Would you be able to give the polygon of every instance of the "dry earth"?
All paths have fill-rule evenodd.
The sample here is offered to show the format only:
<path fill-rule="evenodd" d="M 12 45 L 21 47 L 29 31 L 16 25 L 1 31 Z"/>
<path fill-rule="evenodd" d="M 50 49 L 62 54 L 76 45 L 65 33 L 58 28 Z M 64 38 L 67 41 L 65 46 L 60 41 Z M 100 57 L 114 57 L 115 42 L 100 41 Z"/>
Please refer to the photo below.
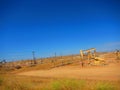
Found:
<path fill-rule="evenodd" d="M 70 78 L 85 79 L 101 80 L 109 80 L 111 81 L 116 80 L 114 81 L 120 80 L 120 63 L 111 63 L 111 64 L 104 66 L 97 66 L 83 67 L 83 68 L 79 66 L 81 65 L 71 66 L 67 66 L 59 67 L 48 70 L 37 70 L 25 72 L 18 73 L 17 75 L 33 76 L 37 76 L 45 78 Z"/>

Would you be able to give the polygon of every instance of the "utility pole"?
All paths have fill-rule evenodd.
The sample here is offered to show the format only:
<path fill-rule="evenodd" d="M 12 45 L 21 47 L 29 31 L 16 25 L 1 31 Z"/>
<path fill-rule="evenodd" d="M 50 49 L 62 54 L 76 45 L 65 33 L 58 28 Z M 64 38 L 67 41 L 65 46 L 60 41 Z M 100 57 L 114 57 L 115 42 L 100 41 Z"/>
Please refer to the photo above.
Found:
<path fill-rule="evenodd" d="M 55 53 L 55 59 L 56 57 L 56 51 Z"/>
<path fill-rule="evenodd" d="M 56 57 L 56 53 L 55 51 L 55 57 L 54 62 L 54 66 L 55 68 Z"/>
<path fill-rule="evenodd" d="M 33 56 L 34 64 L 37 64 L 35 56 L 35 52 L 33 50 L 32 52 Z"/>
<path fill-rule="evenodd" d="M 55 53 L 55 62 L 56 60 L 56 51 Z"/>

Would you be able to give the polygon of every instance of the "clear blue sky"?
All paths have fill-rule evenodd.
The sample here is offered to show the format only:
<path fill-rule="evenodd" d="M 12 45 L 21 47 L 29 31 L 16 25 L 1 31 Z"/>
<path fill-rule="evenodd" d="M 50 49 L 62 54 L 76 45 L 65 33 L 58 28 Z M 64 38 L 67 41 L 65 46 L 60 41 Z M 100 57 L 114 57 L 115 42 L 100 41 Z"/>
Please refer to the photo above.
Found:
<path fill-rule="evenodd" d="M 32 58 L 32 51 L 36 51 L 36 57 L 38 57 L 53 56 L 55 52 L 59 55 L 73 54 L 78 53 L 80 49 L 87 49 L 93 47 L 97 48 L 98 51 L 110 50 L 114 50 L 115 49 L 120 48 L 120 1 L 118 0 L 0 0 L 0 59 L 6 58 L 4 59 L 10 60 L 23 59 Z"/>

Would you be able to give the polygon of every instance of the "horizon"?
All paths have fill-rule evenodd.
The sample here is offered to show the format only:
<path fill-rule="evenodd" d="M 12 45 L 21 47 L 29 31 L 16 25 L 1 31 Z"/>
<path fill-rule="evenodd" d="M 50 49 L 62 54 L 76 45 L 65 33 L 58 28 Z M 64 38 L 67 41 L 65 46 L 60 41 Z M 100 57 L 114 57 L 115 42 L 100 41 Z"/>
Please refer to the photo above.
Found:
<path fill-rule="evenodd" d="M 55 53 L 50 56 L 46 56 L 42 57 L 41 55 L 41 57 L 37 56 L 37 58 L 35 54 L 34 56 L 35 60 L 46 59 L 47 58 L 52 58 L 57 57 L 55 58 L 59 57 L 63 56 L 61 57 L 68 56 L 80 55 L 80 53 L 76 53 L 72 54 L 73 53 L 69 54 L 71 53 L 67 54 L 63 54 L 65 55 L 58 54 L 58 55 Z M 8 60 L 4 59 L 0 59 L 0 61 L 6 60 L 4 61 L 9 62 L 21 61 L 32 60 L 34 60 L 33 58 L 33 54 L 31 52 L 31 58 L 27 58 L 17 59 L 13 59 L 9 60 L 8 58 Z M 115 52 L 115 50 L 112 50 L 108 51 L 97 51 L 97 53 L 110 53 Z M 117 50 L 119 50 L 118 48 Z M 87 50 L 87 49 L 86 48 L 86 50 Z"/>
<path fill-rule="evenodd" d="M 63 0 L 50 0 L 52 1 L 46 0 L 20 0 L 22 1 L 14 0 L 6 0 L 4 1 L 0 1 L 0 42 L 1 40 L 0 49 L 0 59 L 5 59 L 9 61 L 14 60 L 19 60 L 31 58 L 32 60 L 32 51 L 35 51 L 36 58 L 47 57 L 54 56 L 55 52 L 58 55 L 67 55 L 79 53 L 79 49 L 80 50 L 88 49 L 93 47 L 97 49 L 97 51 L 113 51 L 117 49 L 120 49 L 120 16 L 120 1 L 116 0 L 79 0 L 81 1 L 75 0 L 69 0 L 71 1 Z"/>

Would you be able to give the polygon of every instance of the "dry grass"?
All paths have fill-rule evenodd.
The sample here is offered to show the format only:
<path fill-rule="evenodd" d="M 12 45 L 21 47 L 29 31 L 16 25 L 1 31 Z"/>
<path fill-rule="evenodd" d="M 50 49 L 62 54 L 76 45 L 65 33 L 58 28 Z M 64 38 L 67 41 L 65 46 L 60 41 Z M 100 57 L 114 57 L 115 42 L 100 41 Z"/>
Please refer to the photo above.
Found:
<path fill-rule="evenodd" d="M 0 90 L 120 90 L 120 80 L 117 79 L 112 81 L 112 78 L 109 82 L 110 77 L 109 76 L 107 80 L 102 80 L 100 77 L 99 75 L 104 75 L 103 72 L 104 71 L 105 71 L 105 75 L 109 75 L 111 74 L 107 74 L 108 72 L 106 74 L 107 69 L 111 72 L 109 73 L 115 73 L 116 76 L 120 75 L 118 72 L 119 69 L 118 68 L 119 65 L 113 64 L 106 67 L 91 67 L 85 68 L 80 69 L 79 65 L 75 63 L 71 65 L 64 67 L 56 68 L 52 69 L 52 72 L 50 72 L 47 70 L 54 66 L 54 63 L 50 61 L 54 59 L 55 58 L 46 58 L 48 59 L 44 59 L 46 63 L 35 65 L 37 66 L 31 66 L 23 67 L 20 69 L 15 69 L 14 72 L 9 71 L 5 71 L 4 69 L 0 71 Z M 85 75 L 91 75 L 87 73 L 90 72 L 92 72 L 92 76 L 97 74 L 98 77 L 97 77 L 94 79 L 89 79 L 81 78 L 83 79 L 78 78 L 68 77 L 69 76 L 73 74 L 75 74 L 75 76 L 75 77 L 79 77 L 80 74 L 80 77 L 83 73 L 83 77 Z M 23 73 L 27 71 L 31 71 L 33 75 L 34 73 L 35 75 L 35 71 L 34 70 L 42 70 L 42 72 L 41 71 L 39 71 L 40 75 L 38 76 L 37 76 L 38 74 L 34 76 L 29 76 L 30 74 L 27 76 L 21 76 L 17 75 L 19 71 L 20 72 L 24 72 Z M 109 55 L 105 53 L 105 59 L 107 60 L 112 59 L 110 60 L 114 60 L 114 55 L 110 53 Z M 77 60 L 75 61 L 79 60 L 75 57 L 71 59 L 71 56 L 65 56 L 63 57 L 65 62 L 65 63 L 69 60 Z M 57 66 L 58 65 L 62 63 L 61 62 L 61 57 L 58 57 L 57 58 L 58 62 L 55 62 Z M 52 73 L 55 73 L 52 75 L 54 76 L 50 78 L 50 73 Z M 47 73 L 45 74 L 49 76 L 47 76 L 43 73 L 43 71 L 46 72 L 49 72 L 49 73 Z M 58 74 L 58 77 L 55 77 L 56 73 Z M 59 75 L 63 75 L 64 76 L 60 78 Z M 80 72 L 78 76 L 76 73 Z M 24 61 L 24 63 L 30 61 L 28 60 L 29 61 Z M 96 79 L 97 78 L 100 78 L 100 79 Z M 100 69 L 102 71 L 100 72 Z M 64 73 L 61 72 L 65 71 L 64 72 Z M 116 72 L 113 72 L 114 70 Z M 67 72 L 69 74 L 66 74 Z M 16 64 L 18 63 L 17 61 Z M 113 71 L 111 71 L 112 69 Z M 97 72 L 98 70 L 99 72 Z M 92 78 L 91 76 L 90 78 Z M 66 78 L 65 76 L 66 75 Z"/>
<path fill-rule="evenodd" d="M 57 79 L 49 78 L 33 77 L 20 76 L 12 75 L 0 75 L 0 90 L 120 90 L 119 83 L 120 85 L 120 81 L 104 81 L 88 80 L 72 79 Z"/>
<path fill-rule="evenodd" d="M 54 67 L 57 67 L 70 64 L 73 65 L 74 65 L 80 61 L 80 56 L 78 55 L 70 55 L 68 56 L 62 56 L 52 57 L 39 59 L 35 60 L 37 61 L 37 65 L 31 65 L 31 61 L 34 62 L 31 60 L 25 60 L 10 62 L 5 65 L 9 66 L 10 67 L 6 69 L 11 70 L 16 71 L 13 73 L 28 71 L 36 70 L 40 70 L 43 69 L 41 70 L 50 69 Z M 103 56 L 105 59 L 106 60 L 109 62 L 109 58 L 110 60 L 115 58 L 115 55 L 112 53 L 97 53 L 98 56 Z M 16 66 L 20 66 L 23 68 L 17 69 L 16 69 Z M 88 61 L 86 60 L 85 60 L 86 62 Z"/>
<path fill-rule="evenodd" d="M 0 78 L 0 90 L 40 90 L 44 88 L 42 87 L 45 87 L 47 81 L 48 83 L 50 79 L 44 79 L 37 77 L 26 77 L 22 76 L 8 75 L 3 75 L 5 76 L 1 75 Z"/>

